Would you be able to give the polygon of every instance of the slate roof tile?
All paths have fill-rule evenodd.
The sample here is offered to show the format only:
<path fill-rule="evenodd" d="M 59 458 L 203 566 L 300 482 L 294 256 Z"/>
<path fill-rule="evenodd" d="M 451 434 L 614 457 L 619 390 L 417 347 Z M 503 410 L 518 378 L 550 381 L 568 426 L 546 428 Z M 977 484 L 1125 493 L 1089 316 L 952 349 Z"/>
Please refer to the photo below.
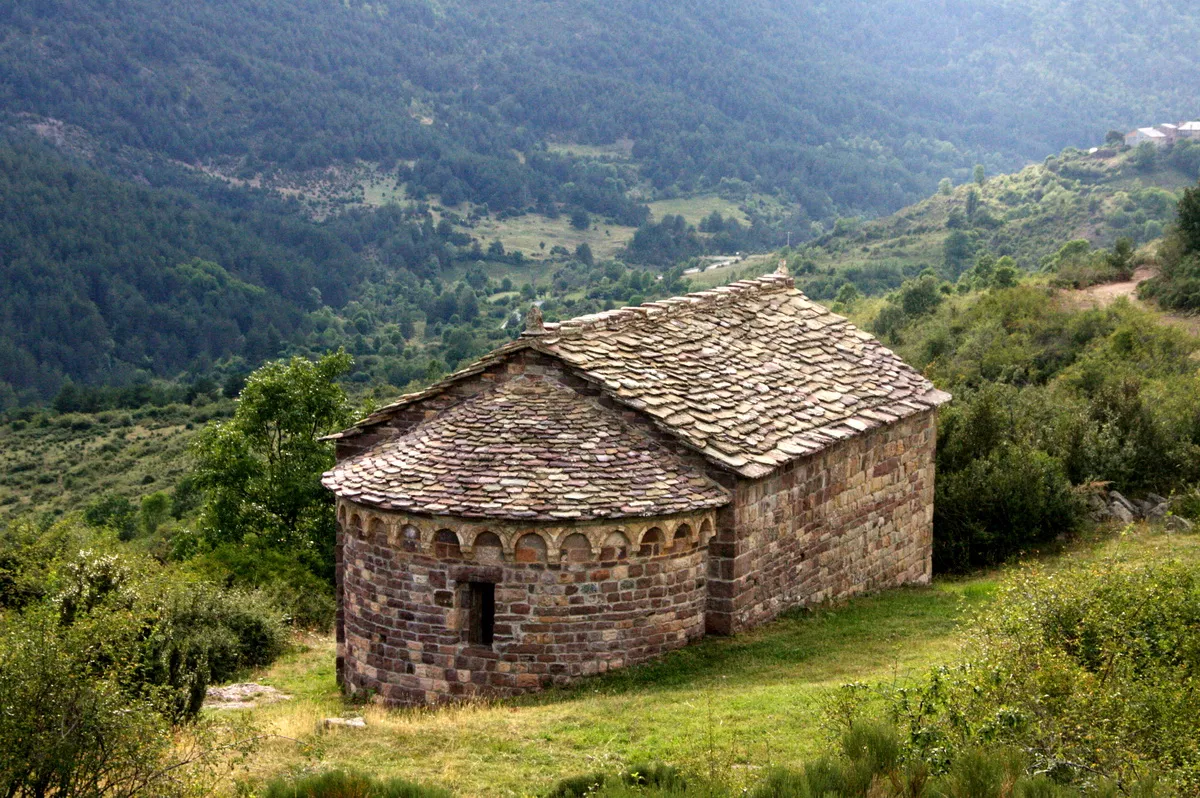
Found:
<path fill-rule="evenodd" d="M 942 404 L 950 399 L 873 337 L 806 297 L 786 275 L 775 274 L 641 306 L 607 311 L 559 323 L 547 323 L 422 392 L 408 395 L 335 437 L 350 436 L 389 419 L 396 410 L 436 394 L 525 348 L 559 358 L 584 379 L 598 383 L 611 398 L 649 416 L 658 426 L 719 465 L 751 479 L 765 476 L 787 461 L 812 454 L 840 440 Z"/>
<path fill-rule="evenodd" d="M 794 457 L 808 455 L 838 440 L 941 404 L 950 398 L 872 337 L 806 297 L 787 276 L 776 274 L 667 302 L 601 313 L 545 327 L 548 333 L 535 339 L 535 348 L 560 357 L 628 403 L 644 408 L 660 426 L 715 460 L 750 478 L 763 476 Z M 711 377 L 722 374 L 719 390 Z"/>
<path fill-rule="evenodd" d="M 549 379 L 522 377 L 501 384 L 463 401 L 396 438 L 382 442 L 364 454 L 345 460 L 323 476 L 323 484 L 340 495 L 383 508 L 461 516 L 540 520 L 609 518 L 664 515 L 722 506 L 731 498 L 726 490 L 600 405 Z"/>

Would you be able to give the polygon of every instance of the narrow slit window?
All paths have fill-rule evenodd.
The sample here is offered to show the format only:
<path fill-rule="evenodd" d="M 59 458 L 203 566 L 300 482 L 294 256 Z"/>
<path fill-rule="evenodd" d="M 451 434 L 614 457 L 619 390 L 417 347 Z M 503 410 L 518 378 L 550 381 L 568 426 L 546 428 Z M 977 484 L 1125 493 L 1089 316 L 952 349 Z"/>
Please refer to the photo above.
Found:
<path fill-rule="evenodd" d="M 495 618 L 495 585 L 490 583 L 474 583 L 469 583 L 468 597 L 469 601 L 469 621 L 468 640 L 470 644 L 490 647 L 493 643 Z"/>

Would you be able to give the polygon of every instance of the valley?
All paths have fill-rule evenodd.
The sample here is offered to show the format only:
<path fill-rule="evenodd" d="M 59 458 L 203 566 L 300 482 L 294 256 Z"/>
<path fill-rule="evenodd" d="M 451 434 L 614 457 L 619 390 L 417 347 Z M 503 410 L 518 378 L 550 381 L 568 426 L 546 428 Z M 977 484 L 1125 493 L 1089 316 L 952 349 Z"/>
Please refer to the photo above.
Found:
<path fill-rule="evenodd" d="M 18 798 L 484 798 L 1179 798 L 1200 793 L 1200 730 L 1191 699 L 1200 656 L 1200 137 L 1161 120 L 1194 120 L 1200 14 L 1186 4 L 1038 0 L 646 3 L 635 0 L 126 0 L 11 0 L 0 7 L 0 793 Z M 230 710 L 205 701 L 209 689 L 252 682 L 288 697 Z"/>

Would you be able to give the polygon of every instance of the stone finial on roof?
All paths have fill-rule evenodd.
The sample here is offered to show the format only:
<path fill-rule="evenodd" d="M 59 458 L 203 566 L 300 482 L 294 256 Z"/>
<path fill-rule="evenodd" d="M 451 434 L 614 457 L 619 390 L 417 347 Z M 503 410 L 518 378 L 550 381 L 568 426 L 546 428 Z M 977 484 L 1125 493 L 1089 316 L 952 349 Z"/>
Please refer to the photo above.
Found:
<path fill-rule="evenodd" d="M 546 333 L 542 311 L 538 305 L 532 304 L 525 317 L 525 326 L 524 335 L 541 335 Z"/>
<path fill-rule="evenodd" d="M 781 258 L 778 263 L 777 270 L 776 268 L 775 274 L 783 276 L 787 276 L 789 274 L 787 265 L 787 261 L 785 258 Z"/>

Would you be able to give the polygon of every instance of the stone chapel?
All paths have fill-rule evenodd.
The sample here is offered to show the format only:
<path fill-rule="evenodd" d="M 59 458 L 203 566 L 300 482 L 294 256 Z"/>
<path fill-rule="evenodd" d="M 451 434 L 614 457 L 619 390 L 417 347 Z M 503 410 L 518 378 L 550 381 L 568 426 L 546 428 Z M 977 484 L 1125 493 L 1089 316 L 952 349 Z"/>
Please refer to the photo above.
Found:
<path fill-rule="evenodd" d="M 682 296 L 549 324 L 533 311 L 522 336 L 419 393 L 409 394 L 335 436 L 338 462 L 322 481 L 337 496 L 337 675 L 346 690 L 389 704 L 421 704 L 524 693 L 647 660 L 709 634 L 730 635 L 773 618 L 787 608 L 930 579 L 937 408 L 950 398 L 868 334 L 807 298 L 783 273 Z"/>

